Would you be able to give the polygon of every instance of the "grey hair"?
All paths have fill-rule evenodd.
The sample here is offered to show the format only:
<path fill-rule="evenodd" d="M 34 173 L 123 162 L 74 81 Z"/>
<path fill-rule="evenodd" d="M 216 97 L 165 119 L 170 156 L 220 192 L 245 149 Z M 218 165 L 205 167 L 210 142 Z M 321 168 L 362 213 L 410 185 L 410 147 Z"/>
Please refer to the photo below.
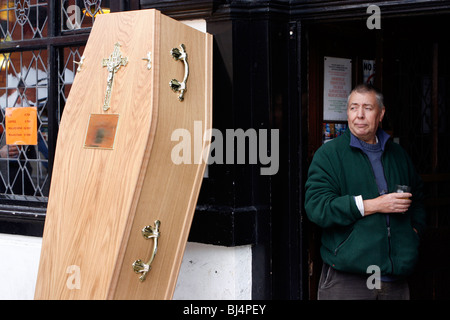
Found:
<path fill-rule="evenodd" d="M 348 96 L 347 101 L 347 105 L 348 107 L 350 97 L 352 93 L 356 92 L 361 93 L 366 93 L 371 92 L 375 93 L 377 104 L 381 110 L 384 106 L 384 97 L 382 93 L 376 88 L 373 86 L 369 84 L 359 84 L 352 90 Z"/>

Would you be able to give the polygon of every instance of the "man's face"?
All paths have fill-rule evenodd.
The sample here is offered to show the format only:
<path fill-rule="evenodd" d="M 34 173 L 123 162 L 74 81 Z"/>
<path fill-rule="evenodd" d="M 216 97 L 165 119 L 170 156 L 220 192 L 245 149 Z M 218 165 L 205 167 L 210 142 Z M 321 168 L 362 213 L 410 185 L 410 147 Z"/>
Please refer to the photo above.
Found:
<path fill-rule="evenodd" d="M 367 92 L 363 93 L 353 92 L 350 96 L 347 111 L 348 122 L 349 128 L 354 135 L 361 140 L 368 143 L 376 143 L 375 135 L 379 124 L 382 120 L 385 112 L 385 107 L 380 108 L 377 104 L 376 96 L 374 92 Z"/>

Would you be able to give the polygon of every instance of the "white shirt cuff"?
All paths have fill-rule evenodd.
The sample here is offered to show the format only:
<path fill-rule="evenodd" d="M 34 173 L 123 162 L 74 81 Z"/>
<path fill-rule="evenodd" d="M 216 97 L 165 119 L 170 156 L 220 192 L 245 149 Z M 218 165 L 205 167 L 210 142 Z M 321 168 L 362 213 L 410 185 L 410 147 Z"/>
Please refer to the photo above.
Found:
<path fill-rule="evenodd" d="M 363 217 L 364 215 L 364 209 L 363 200 L 361 195 L 354 197 L 356 205 L 360 212 Z"/>

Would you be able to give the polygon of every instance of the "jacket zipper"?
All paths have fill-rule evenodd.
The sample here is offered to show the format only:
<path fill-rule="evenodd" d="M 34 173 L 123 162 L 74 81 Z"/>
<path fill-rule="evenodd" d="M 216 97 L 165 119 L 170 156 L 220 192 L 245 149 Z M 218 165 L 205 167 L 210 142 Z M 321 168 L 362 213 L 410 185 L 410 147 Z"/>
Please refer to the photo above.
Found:
<path fill-rule="evenodd" d="M 391 247 L 392 249 L 391 240 L 391 236 L 390 219 L 390 215 L 388 212 L 385 217 L 386 217 L 387 234 L 388 238 L 388 255 L 391 266 L 391 274 L 393 274 L 394 268 L 394 267 L 391 255 Z M 381 158 L 381 162 L 382 162 L 384 176 L 389 188 L 389 183 L 386 177 L 386 174 L 384 168 L 384 151 L 383 154 Z M 390 192 L 387 189 L 386 193 Z"/>
<path fill-rule="evenodd" d="M 391 255 L 391 236 L 390 219 L 390 215 L 386 213 L 386 222 L 388 241 L 388 256 L 391 266 L 391 273 L 393 273 L 393 269 L 394 269 L 393 263 Z M 383 172 L 385 176 L 385 179 L 387 183 L 389 189 L 389 183 L 386 177 L 386 174 L 384 168 L 384 155 L 385 153 L 383 152 L 381 159 L 382 164 L 383 168 Z M 362 153 L 365 157 L 366 161 L 370 164 L 368 165 L 371 166 L 370 162 L 367 156 L 363 151 Z M 375 177 L 372 169 L 372 174 L 375 181 Z M 390 192 L 387 189 L 386 193 Z M 382 194 L 379 195 L 381 195 L 385 194 L 383 191 Z M 335 253 L 337 250 L 336 248 Z"/>
<path fill-rule="evenodd" d="M 389 260 L 391 264 L 391 273 L 393 273 L 393 262 L 391 256 L 391 238 L 390 221 L 390 215 L 388 214 L 386 214 L 386 221 L 388 236 L 388 244 L 389 248 L 388 253 Z"/>

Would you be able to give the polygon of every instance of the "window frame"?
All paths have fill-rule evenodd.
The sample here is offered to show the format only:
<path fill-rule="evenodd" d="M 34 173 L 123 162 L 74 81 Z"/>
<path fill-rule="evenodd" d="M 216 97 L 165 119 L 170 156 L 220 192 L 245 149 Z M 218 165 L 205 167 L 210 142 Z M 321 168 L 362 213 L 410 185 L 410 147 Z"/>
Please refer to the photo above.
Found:
<path fill-rule="evenodd" d="M 63 31 L 61 25 L 61 1 L 47 1 L 47 17 L 48 29 L 47 36 L 42 38 L 10 41 L 0 43 L 0 54 L 38 50 L 47 50 L 48 84 L 47 106 L 48 116 L 48 178 L 51 184 L 53 165 L 59 126 L 59 120 L 62 114 L 64 106 L 60 105 L 59 87 L 60 83 L 58 82 L 61 55 L 66 47 L 84 46 L 87 42 L 91 28 L 84 28 L 77 30 L 67 31 Z M 15 234 L 42 237 L 43 231 L 48 202 L 44 201 L 35 201 L 0 199 L 0 233 L 11 234 Z M 111 1 L 111 12 L 139 9 L 139 1 Z"/>

